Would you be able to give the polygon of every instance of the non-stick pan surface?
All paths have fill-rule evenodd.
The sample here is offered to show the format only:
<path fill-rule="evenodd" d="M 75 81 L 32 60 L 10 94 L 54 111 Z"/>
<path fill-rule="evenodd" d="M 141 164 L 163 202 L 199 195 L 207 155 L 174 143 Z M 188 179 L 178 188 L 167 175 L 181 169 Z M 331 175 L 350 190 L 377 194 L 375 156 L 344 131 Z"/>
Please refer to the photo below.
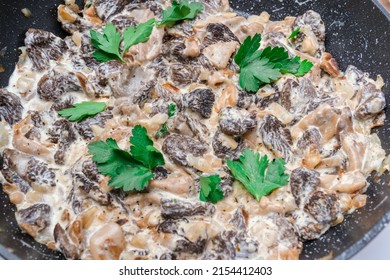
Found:
<path fill-rule="evenodd" d="M 376 3 L 369 0 L 259 0 L 230 0 L 231 4 L 238 12 L 245 13 L 258 14 L 262 11 L 268 11 L 274 19 L 281 19 L 288 15 L 297 16 L 309 9 L 313 9 L 321 14 L 327 27 L 327 48 L 337 59 L 343 71 L 350 64 L 370 73 L 373 78 L 380 73 L 387 83 L 385 90 L 387 101 L 387 106 L 390 107 L 389 87 L 390 79 L 390 65 L 388 51 L 390 44 L 390 23 L 388 15 L 379 9 Z M 346 218 L 343 223 L 329 230 L 322 238 L 305 244 L 305 248 L 301 256 L 302 259 L 314 259 L 323 257 L 332 252 L 334 258 L 347 259 L 355 254 L 380 232 L 386 223 L 390 221 L 390 190 L 389 183 L 390 175 L 383 175 L 379 183 L 372 183 L 368 191 L 369 196 L 367 205 Z M 6 86 L 10 75 L 14 68 L 19 53 L 17 48 L 23 45 L 24 34 L 29 27 L 46 29 L 60 36 L 66 36 L 56 19 L 56 6 L 64 0 L 0 0 L 0 49 L 7 47 L 5 58 L 0 58 L 0 63 L 5 68 L 5 72 L 0 74 L 0 87 Z M 56 259 L 63 258 L 60 254 L 47 249 L 19 230 L 14 217 L 14 207 L 10 204 L 6 195 L 0 189 L 0 255 L 6 258 L 35 259 Z M 387 152 L 390 152 L 390 110 L 386 111 L 387 118 L 385 126 L 377 131 Z M 32 11 L 33 16 L 29 19 L 22 16 L 21 9 L 27 7 Z"/>

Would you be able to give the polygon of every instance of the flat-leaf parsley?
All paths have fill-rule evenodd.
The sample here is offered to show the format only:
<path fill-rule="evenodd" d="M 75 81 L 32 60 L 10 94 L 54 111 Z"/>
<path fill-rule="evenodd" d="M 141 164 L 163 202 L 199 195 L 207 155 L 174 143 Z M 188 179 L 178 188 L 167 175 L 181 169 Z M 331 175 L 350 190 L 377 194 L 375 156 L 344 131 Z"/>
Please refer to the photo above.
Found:
<path fill-rule="evenodd" d="M 118 32 L 115 25 L 110 22 L 105 27 L 102 34 L 94 30 L 90 30 L 91 40 L 92 44 L 96 49 L 93 54 L 94 58 L 102 62 L 106 62 L 112 60 L 119 60 L 124 62 L 124 55 L 128 49 L 134 45 L 148 41 L 153 29 L 155 22 L 154 18 L 146 22 L 140 24 L 136 27 L 131 26 L 124 30 L 123 35 L 123 49 L 121 52 L 120 48 L 122 40 L 122 36 L 120 32 Z"/>
<path fill-rule="evenodd" d="M 235 161 L 227 160 L 227 165 L 235 179 L 241 182 L 248 191 L 259 201 L 261 197 L 267 195 L 274 190 L 288 184 L 289 175 L 284 173 L 286 169 L 284 160 L 279 158 L 274 159 L 273 161 L 269 162 L 267 155 L 261 157 L 259 153 L 256 153 L 247 147 L 243 152 L 239 159 Z"/>
<path fill-rule="evenodd" d="M 298 76 L 302 76 L 311 70 L 313 64 L 306 60 L 300 62 L 300 57 L 289 58 L 288 52 L 282 47 L 268 47 L 262 50 L 259 50 L 261 39 L 261 34 L 256 34 L 252 37 L 247 37 L 239 49 L 235 57 L 235 62 L 239 65 L 240 69 L 239 83 L 242 88 L 250 92 L 255 92 L 262 86 L 277 80 L 283 74 L 290 73 Z"/>
<path fill-rule="evenodd" d="M 200 176 L 200 190 L 199 199 L 202 201 L 206 202 L 208 201 L 215 204 L 217 202 L 223 199 L 224 195 L 224 194 L 220 186 L 221 180 L 220 176 L 218 175 L 213 175 L 209 176 Z"/>
<path fill-rule="evenodd" d="M 195 18 L 197 14 L 203 10 L 203 6 L 201 3 L 193 2 L 189 3 L 189 0 L 184 0 L 180 2 L 173 0 L 172 2 L 172 6 L 168 7 L 167 9 L 162 11 L 162 19 L 159 25 L 165 25 L 169 27 L 173 26 L 177 23 L 184 20 L 191 20 Z"/>
<path fill-rule="evenodd" d="M 100 140 L 89 144 L 88 149 L 90 154 L 93 155 L 92 159 L 95 162 L 100 173 L 111 177 L 108 185 L 115 188 L 122 188 L 126 191 L 141 191 L 145 189 L 150 179 L 154 178 L 153 169 L 158 166 L 165 164 L 163 156 L 153 145 L 153 143 L 144 127 L 137 125 L 132 131 L 133 135 L 130 139 L 131 146 L 130 153 L 125 150 L 120 149 L 115 140 L 110 138 L 105 141 Z"/>
<path fill-rule="evenodd" d="M 64 109 L 58 112 L 59 116 L 65 117 L 69 119 L 69 121 L 80 121 L 86 118 L 94 116 L 99 113 L 105 110 L 107 105 L 103 102 L 83 102 L 79 103 L 73 104 L 73 107 Z"/>

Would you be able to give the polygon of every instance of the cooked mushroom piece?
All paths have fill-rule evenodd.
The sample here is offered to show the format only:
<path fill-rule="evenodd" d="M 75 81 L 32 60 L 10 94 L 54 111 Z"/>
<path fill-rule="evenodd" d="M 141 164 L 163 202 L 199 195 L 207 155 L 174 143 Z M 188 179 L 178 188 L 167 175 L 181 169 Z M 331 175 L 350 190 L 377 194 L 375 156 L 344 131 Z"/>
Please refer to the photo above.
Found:
<path fill-rule="evenodd" d="M 300 28 L 301 32 L 299 33 L 295 42 L 298 50 L 316 57 L 319 58 L 325 49 L 325 25 L 320 15 L 316 12 L 309 10 L 302 15 L 296 18 L 295 23 L 294 21 L 293 29 Z"/>
<path fill-rule="evenodd" d="M 189 201 L 173 199 L 162 199 L 161 210 L 161 216 L 165 219 L 179 219 L 197 215 L 208 216 L 212 215 L 215 211 L 215 207 L 213 205 L 199 202 L 195 203 Z"/>
<path fill-rule="evenodd" d="M 158 225 L 158 232 L 169 233 L 177 233 L 178 227 L 177 222 L 178 221 L 169 219 L 164 221 Z"/>
<path fill-rule="evenodd" d="M 80 83 L 75 74 L 70 72 L 62 72 L 65 71 L 61 69 L 57 69 L 50 72 L 42 77 L 38 83 L 37 90 L 38 94 L 43 100 L 48 101 L 59 101 L 63 95 L 71 91 L 80 91 L 81 87 Z"/>
<path fill-rule="evenodd" d="M 219 42 L 214 44 L 210 45 L 203 50 L 203 53 L 206 58 L 218 69 L 226 69 L 232 56 L 236 51 L 237 47 L 238 49 L 239 43 L 237 42 Z"/>
<path fill-rule="evenodd" d="M 298 139 L 297 142 L 297 146 L 301 151 L 305 151 L 307 148 L 312 147 L 319 149 L 321 147 L 322 143 L 322 137 L 318 128 L 314 127 L 311 127 L 306 130 L 303 133 Z"/>
<path fill-rule="evenodd" d="M 2 156 L 2 161 L 1 172 L 7 182 L 12 184 L 16 186 L 22 193 L 27 193 L 31 187 L 30 183 L 25 180 L 21 175 L 20 176 L 16 170 L 16 168 L 12 162 L 12 158 L 10 158 L 10 155 L 6 152 L 9 150 L 5 149 Z"/>
<path fill-rule="evenodd" d="M 223 109 L 220 113 L 219 123 L 221 131 L 228 135 L 236 136 L 240 136 L 251 130 L 255 128 L 257 124 L 256 115 L 252 114 L 245 110 L 239 110 L 229 107 Z"/>
<path fill-rule="evenodd" d="M 103 128 L 106 122 L 114 117 L 111 111 L 105 111 L 101 113 L 100 113 L 93 117 L 88 118 L 79 122 L 75 124 L 75 128 L 77 131 L 84 139 L 89 140 L 95 137 L 95 132 L 93 129 L 94 126 L 97 126 Z"/>
<path fill-rule="evenodd" d="M 93 234 L 90 239 L 90 245 L 89 245 L 92 256 L 95 259 L 101 260 L 106 259 L 115 260 L 119 259 L 121 254 L 125 248 L 125 239 L 124 234 L 121 227 L 116 223 L 111 222 L 104 225 Z"/>
<path fill-rule="evenodd" d="M 15 184 L 19 186 L 22 192 L 27 192 L 31 185 L 35 189 L 42 191 L 47 191 L 51 190 L 51 188 L 56 186 L 56 177 L 54 172 L 49 168 L 47 163 L 40 161 L 29 155 L 24 154 L 14 150 L 9 149 L 5 149 L 3 153 L 4 160 L 4 164 L 2 172 L 6 179 Z"/>
<path fill-rule="evenodd" d="M 54 159 L 55 163 L 60 164 L 65 164 L 65 157 L 66 151 L 70 146 L 77 138 L 76 133 L 73 126 L 67 119 L 62 119 L 55 122 L 54 123 L 52 128 L 47 132 L 50 136 L 50 140 L 54 143 L 58 144 L 58 150 L 54 155 Z"/>
<path fill-rule="evenodd" d="M 259 128 L 263 143 L 277 155 L 275 156 L 282 157 L 288 161 L 291 156 L 291 150 L 292 140 L 290 131 L 286 128 L 284 124 L 280 122 L 277 118 L 272 115 L 266 115 L 260 125 Z"/>
<path fill-rule="evenodd" d="M 113 96 L 117 98 L 128 96 L 135 96 L 141 87 L 147 85 L 153 78 L 152 72 L 140 68 L 136 68 L 116 60 L 111 60 L 111 61 L 100 63 L 96 70 L 96 77 L 93 79 L 88 79 L 86 86 L 86 90 L 89 95 L 99 97 L 105 96 L 106 97 Z"/>
<path fill-rule="evenodd" d="M 332 76 L 336 78 L 339 74 L 339 67 L 337 61 L 332 56 L 330 53 L 324 52 L 321 57 L 320 61 L 320 65 L 322 69 Z"/>
<path fill-rule="evenodd" d="M 209 23 L 206 28 L 207 32 L 203 42 L 204 46 L 205 47 L 220 42 L 240 42 L 236 36 L 234 34 L 229 28 L 229 27 L 222 23 Z"/>
<path fill-rule="evenodd" d="M 197 81 L 199 77 L 200 73 L 200 70 L 198 65 L 193 65 L 178 63 L 174 63 L 170 65 L 170 76 L 172 81 L 175 86 L 186 86 Z"/>
<path fill-rule="evenodd" d="M 369 77 L 368 73 L 363 73 L 365 72 L 361 71 L 356 67 L 352 65 L 349 65 L 346 70 L 345 72 L 345 76 L 348 81 L 354 86 L 358 86 L 362 84 L 366 77 L 367 78 Z"/>
<path fill-rule="evenodd" d="M 33 187 L 38 184 L 39 188 L 44 188 L 48 190 L 52 187 L 56 187 L 56 177 L 54 172 L 48 166 L 48 164 L 37 160 L 33 158 L 31 158 L 27 163 L 26 174 L 25 178 L 31 183 Z"/>
<path fill-rule="evenodd" d="M 295 23 L 298 26 L 309 25 L 316 36 L 317 37 L 321 40 L 325 40 L 325 25 L 321 17 L 321 15 L 316 12 L 312 10 L 306 11 L 303 15 L 296 18 Z"/>
<path fill-rule="evenodd" d="M 35 68 L 39 71 L 48 70 L 50 65 L 50 60 L 59 60 L 67 52 L 68 48 L 64 40 L 60 38 L 49 32 L 43 30 L 30 28 L 26 33 L 25 44 L 27 48 L 26 50 L 28 55 L 32 61 Z"/>
<path fill-rule="evenodd" d="M 383 92 L 377 89 L 374 84 L 369 83 L 364 85 L 362 89 L 362 97 L 358 106 L 355 111 L 355 116 L 360 119 L 364 120 L 375 116 L 383 111 L 386 105 L 386 100 Z"/>
<path fill-rule="evenodd" d="M 129 1 L 123 0 L 97 0 L 93 2 L 97 15 L 102 19 L 107 20 L 112 16 L 119 13 L 121 11 L 122 11 L 128 2 Z"/>
<path fill-rule="evenodd" d="M 231 230 L 227 230 L 220 233 L 209 241 L 209 244 L 206 249 L 204 259 L 209 260 L 230 260 L 235 259 L 236 255 L 236 239 L 235 232 Z"/>
<path fill-rule="evenodd" d="M 238 93 L 237 107 L 240 108 L 244 109 L 248 109 L 250 106 L 255 100 L 255 95 L 251 94 L 250 94 L 242 90 L 239 90 Z"/>
<path fill-rule="evenodd" d="M 246 145 L 242 138 L 236 137 L 235 139 L 231 136 L 225 134 L 218 130 L 215 134 L 212 140 L 212 145 L 215 155 L 222 159 L 228 158 L 231 159 L 236 159 L 240 156 L 242 151 L 245 149 Z"/>
<path fill-rule="evenodd" d="M 304 131 L 311 126 L 318 128 L 320 132 L 324 142 L 328 141 L 333 137 L 334 137 L 337 131 L 337 124 L 339 119 L 340 111 L 331 107 L 331 106 L 327 104 L 323 104 L 300 120 L 298 123 L 291 128 L 291 134 L 293 139 L 295 139 Z"/>
<path fill-rule="evenodd" d="M 58 245 L 60 251 L 69 259 L 73 259 L 75 260 L 80 258 L 82 250 L 79 246 L 79 244 L 76 244 L 69 235 L 67 231 L 66 232 L 58 222 L 54 228 L 53 236 L 54 235 L 55 240 Z"/>
<path fill-rule="evenodd" d="M 0 89 L 0 121 L 4 120 L 10 125 L 12 125 L 18 122 L 22 119 L 22 113 L 23 107 L 21 104 L 20 98 L 14 94 L 5 89 Z"/>
<path fill-rule="evenodd" d="M 328 194 L 322 191 L 315 191 L 309 196 L 305 205 L 304 206 L 304 210 L 315 218 L 318 222 L 323 224 L 330 223 L 336 220 L 339 210 L 336 194 Z"/>
<path fill-rule="evenodd" d="M 292 171 L 290 178 L 290 187 L 296 203 L 298 207 L 307 200 L 307 198 L 311 192 L 315 191 L 320 184 L 320 175 L 317 171 L 311 170 L 304 168 L 297 168 Z"/>
<path fill-rule="evenodd" d="M 206 239 L 200 239 L 196 242 L 192 242 L 186 239 L 182 239 L 177 241 L 176 242 L 176 247 L 174 251 L 178 253 L 200 254 L 203 252 L 206 244 Z"/>
<path fill-rule="evenodd" d="M 210 118 L 212 112 L 212 108 L 214 104 L 215 100 L 215 95 L 213 91 L 209 88 L 200 88 L 188 93 L 183 96 L 183 100 L 184 106 L 198 113 L 204 118 Z"/>
<path fill-rule="evenodd" d="M 227 12 L 231 10 L 228 0 L 201 0 L 202 4 L 203 4 L 205 9 L 205 13 L 210 14 L 214 14 L 218 13 Z"/>
<path fill-rule="evenodd" d="M 40 231 L 44 230 L 48 226 L 50 225 L 50 220 L 51 208 L 48 204 L 39 203 L 31 206 L 27 208 L 19 210 L 16 217 L 19 222 L 21 229 L 25 231 L 33 237 L 36 237 Z"/>
<path fill-rule="evenodd" d="M 87 197 L 92 199 L 102 205 L 106 205 L 110 204 L 111 200 L 111 197 L 109 193 L 107 193 L 103 192 L 98 183 L 95 181 L 90 180 L 85 174 L 79 172 L 75 172 L 73 175 L 73 184 L 81 190 Z"/>
<path fill-rule="evenodd" d="M 175 134 L 170 134 L 165 140 L 162 147 L 163 151 L 171 160 L 177 164 L 184 166 L 188 164 L 187 156 L 190 154 L 198 157 L 203 155 L 207 151 L 207 147 L 199 141 L 196 140 L 191 137 L 183 135 Z"/>
<path fill-rule="evenodd" d="M 295 220 L 295 227 L 297 231 L 300 238 L 300 239 L 305 240 L 311 240 L 319 238 L 321 235 L 329 229 L 330 225 L 329 223 L 320 223 L 316 220 L 309 214 L 304 211 L 293 212 L 292 216 Z"/>

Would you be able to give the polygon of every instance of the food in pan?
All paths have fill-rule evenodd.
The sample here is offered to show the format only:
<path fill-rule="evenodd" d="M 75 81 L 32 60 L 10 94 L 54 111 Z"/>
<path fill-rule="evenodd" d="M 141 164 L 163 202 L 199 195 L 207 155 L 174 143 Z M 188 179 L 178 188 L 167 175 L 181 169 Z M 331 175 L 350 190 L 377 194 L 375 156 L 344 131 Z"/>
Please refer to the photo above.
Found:
<path fill-rule="evenodd" d="M 58 7 L 58 20 L 70 35 L 63 39 L 41 29 L 28 29 L 19 61 L 7 87 L 0 91 L 0 133 L 3 189 L 17 207 L 16 218 L 21 229 L 50 248 L 61 251 L 68 259 L 298 259 L 304 241 L 318 238 L 330 228 L 342 222 L 345 216 L 366 203 L 367 177 L 374 171 L 383 173 L 386 154 L 377 135 L 370 131 L 384 124 L 385 97 L 381 89 L 384 83 L 380 76 L 375 79 L 352 65 L 341 72 L 335 58 L 325 50 L 325 26 L 319 14 L 311 10 L 299 16 L 273 22 L 267 12 L 245 18 L 234 13 L 227 0 L 176 1 L 87 0 L 81 10 L 72 0 Z"/>

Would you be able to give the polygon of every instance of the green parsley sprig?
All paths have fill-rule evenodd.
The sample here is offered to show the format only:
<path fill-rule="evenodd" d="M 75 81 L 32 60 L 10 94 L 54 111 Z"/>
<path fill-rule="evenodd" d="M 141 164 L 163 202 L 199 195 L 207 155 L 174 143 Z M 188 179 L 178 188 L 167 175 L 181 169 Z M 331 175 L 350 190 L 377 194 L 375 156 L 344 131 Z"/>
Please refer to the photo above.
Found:
<path fill-rule="evenodd" d="M 190 4 L 188 0 L 184 0 L 180 2 L 173 0 L 171 6 L 162 11 L 162 20 L 158 24 L 154 18 L 146 22 L 140 24 L 136 27 L 131 26 L 124 30 L 123 35 L 119 32 L 114 24 L 108 23 L 104 28 L 102 34 L 94 30 L 90 30 L 92 44 L 96 49 L 93 54 L 93 57 L 99 61 L 104 62 L 112 60 L 119 60 L 125 63 L 124 55 L 130 47 L 148 41 L 155 25 L 161 26 L 164 25 L 171 27 L 184 20 L 194 20 L 198 13 L 204 9 L 202 3 L 192 2 Z M 123 49 L 121 51 L 121 45 L 123 45 Z"/>
<path fill-rule="evenodd" d="M 213 175 L 209 176 L 200 176 L 200 188 L 199 199 L 204 202 L 208 202 L 208 201 L 215 204 L 217 202 L 223 199 L 224 195 L 224 194 L 220 186 L 221 180 L 220 176 L 218 175 Z"/>
<path fill-rule="evenodd" d="M 148 41 L 153 30 L 155 23 L 155 19 L 153 18 L 146 22 L 140 23 L 137 27 L 131 26 L 124 30 L 123 35 L 119 32 L 117 30 L 115 25 L 111 23 L 108 23 L 103 30 L 103 34 L 100 33 L 94 30 L 90 30 L 91 40 L 92 44 L 96 49 L 93 54 L 93 57 L 99 61 L 106 62 L 112 60 L 119 60 L 125 63 L 124 55 L 129 48 L 140 43 Z M 123 47 L 122 51 L 120 50 L 122 40 L 123 42 Z"/>
<path fill-rule="evenodd" d="M 301 61 L 299 57 L 289 58 L 288 52 L 282 47 L 268 47 L 262 50 L 259 50 L 261 39 L 261 34 L 256 34 L 252 37 L 247 37 L 239 49 L 234 59 L 237 64 L 240 68 L 239 82 L 241 87 L 249 92 L 257 92 L 259 88 L 280 78 L 282 74 L 289 73 L 300 77 L 310 71 L 313 65 L 312 63 L 306 60 Z"/>
<path fill-rule="evenodd" d="M 64 109 L 58 112 L 60 116 L 68 118 L 69 121 L 80 121 L 86 118 L 94 116 L 99 113 L 105 110 L 107 105 L 103 102 L 80 102 L 82 103 L 73 104 L 73 107 Z"/>
<path fill-rule="evenodd" d="M 100 140 L 89 144 L 88 149 L 90 154 L 93 155 L 92 159 L 96 164 L 99 172 L 104 175 L 110 176 L 109 186 L 116 188 L 122 188 L 126 191 L 141 191 L 145 189 L 150 179 L 154 177 L 153 171 L 157 166 L 164 165 L 165 163 L 162 153 L 153 146 L 153 142 L 148 135 L 144 127 L 138 125 L 133 128 L 132 132 L 130 152 L 120 149 L 115 139 L 108 138 L 105 142 Z"/>
<path fill-rule="evenodd" d="M 173 0 L 172 2 L 172 6 L 168 7 L 167 9 L 162 11 L 162 20 L 157 25 L 165 25 L 172 28 L 175 24 L 184 20 L 192 20 L 196 17 L 199 12 L 203 11 L 203 7 L 202 3 L 192 2 L 190 4 L 188 0 L 184 0 L 180 2 Z"/>
<path fill-rule="evenodd" d="M 241 182 L 248 191 L 259 201 L 261 197 L 267 195 L 274 190 L 288 184 L 289 175 L 285 173 L 285 163 L 283 159 L 277 158 L 270 162 L 268 159 L 267 154 L 261 157 L 259 153 L 256 153 L 247 147 L 243 152 L 239 159 L 235 161 L 227 160 L 227 165 L 235 179 Z"/>

